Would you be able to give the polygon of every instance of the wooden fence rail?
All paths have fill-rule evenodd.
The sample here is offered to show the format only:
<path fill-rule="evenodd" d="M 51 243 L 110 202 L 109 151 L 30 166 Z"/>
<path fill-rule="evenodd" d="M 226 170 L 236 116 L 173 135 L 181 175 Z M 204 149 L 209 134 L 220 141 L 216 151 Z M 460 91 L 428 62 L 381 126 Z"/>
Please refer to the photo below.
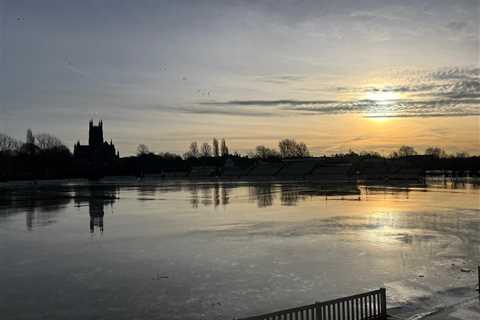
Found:
<path fill-rule="evenodd" d="M 317 302 L 314 304 L 304 306 L 246 318 L 237 320 L 387 320 L 386 299 L 386 290 L 382 287 L 381 289 L 356 295 L 328 301 L 322 302 Z"/>

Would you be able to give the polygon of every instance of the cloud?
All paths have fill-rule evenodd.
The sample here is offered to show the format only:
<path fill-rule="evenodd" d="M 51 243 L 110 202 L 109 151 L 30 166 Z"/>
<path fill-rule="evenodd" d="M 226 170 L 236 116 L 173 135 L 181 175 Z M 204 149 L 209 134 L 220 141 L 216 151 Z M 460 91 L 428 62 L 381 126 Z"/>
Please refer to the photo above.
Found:
<path fill-rule="evenodd" d="M 217 115 L 236 116 L 259 117 L 264 117 L 281 116 L 277 113 L 271 112 L 266 112 L 254 110 L 238 110 L 215 108 L 190 107 L 189 107 L 180 107 L 178 108 L 174 108 L 175 112 L 181 112 L 190 114 L 209 115 Z"/>
<path fill-rule="evenodd" d="M 466 68 L 460 68 L 457 67 L 453 68 L 443 68 L 439 70 L 430 73 L 431 80 L 464 80 L 479 79 L 480 75 L 480 68 L 476 67 Z"/>
<path fill-rule="evenodd" d="M 284 99 L 280 100 L 234 100 L 223 102 L 201 102 L 200 105 L 223 106 L 272 106 L 277 107 L 275 106 L 298 105 L 308 105 L 329 104 L 338 102 L 333 100 L 297 100 Z"/>
<path fill-rule="evenodd" d="M 361 113 L 366 114 L 370 117 L 384 117 L 388 116 L 397 117 L 429 117 L 452 116 L 476 116 L 480 114 L 477 110 L 480 104 L 480 100 L 474 99 L 461 100 L 447 99 L 445 100 L 400 100 L 385 102 L 378 102 L 370 100 L 356 100 L 321 106 L 304 106 L 283 108 L 292 111 L 302 112 L 305 113 L 325 115 L 332 114 Z"/>
<path fill-rule="evenodd" d="M 416 92 L 429 91 L 437 88 L 440 86 L 437 84 L 418 84 L 414 85 L 409 85 L 389 86 L 385 86 L 381 88 L 369 88 L 364 91 L 372 91 L 391 92 L 406 92 L 404 93 L 412 92 Z"/>
<path fill-rule="evenodd" d="M 286 111 L 295 112 L 300 114 L 321 115 L 329 115 L 355 113 L 363 114 L 368 113 L 370 117 L 384 117 L 388 116 L 395 117 L 430 117 L 453 116 L 475 116 L 480 115 L 480 112 L 476 112 L 480 104 L 480 99 L 453 99 L 423 100 L 407 100 L 377 101 L 365 99 L 358 100 L 344 101 L 318 100 L 319 101 L 287 100 L 261 100 L 257 101 L 253 100 L 219 102 L 215 103 L 215 106 L 233 107 L 238 106 L 260 107 L 267 106 L 276 108 L 278 110 L 267 113 L 260 113 L 259 116 L 280 115 L 280 111 Z M 188 109 L 192 113 L 226 114 L 233 115 L 254 115 L 247 112 L 239 112 L 237 108 L 231 109 L 214 108 L 215 109 L 197 110 Z"/>
<path fill-rule="evenodd" d="M 468 24 L 464 21 L 452 21 L 446 25 L 447 28 L 453 31 L 457 31 L 456 32 L 464 30 L 468 27 Z"/>
<path fill-rule="evenodd" d="M 217 106 L 208 107 L 210 106 L 177 106 L 151 105 L 143 106 L 142 109 L 151 111 L 155 111 L 173 113 L 179 113 L 205 115 L 219 115 L 236 116 L 259 117 L 264 117 L 281 116 L 280 114 L 273 112 L 268 112 L 256 110 L 248 109 L 230 109 L 220 108 Z"/>
<path fill-rule="evenodd" d="M 472 67 L 466 67 L 460 68 L 454 67 L 430 71 L 415 71 L 414 75 L 407 74 L 407 80 L 399 84 L 371 87 L 351 87 L 341 84 L 334 86 L 330 85 L 323 91 L 336 92 L 341 92 L 342 99 L 269 99 L 238 99 L 223 101 L 204 101 L 197 103 L 197 107 L 179 108 L 174 110 L 194 114 L 216 114 L 238 116 L 279 116 L 296 114 L 301 115 L 318 115 L 361 114 L 370 117 L 421 117 L 474 116 L 479 115 L 480 99 L 480 68 Z M 394 92 L 399 94 L 395 99 L 378 100 L 360 98 L 371 92 Z M 287 81 L 298 81 L 301 77 L 286 75 L 275 77 Z"/>
<path fill-rule="evenodd" d="M 480 112 L 476 113 L 430 113 L 420 114 L 422 113 L 414 114 L 409 114 L 387 115 L 369 115 L 362 117 L 365 118 L 421 118 L 442 117 L 455 117 L 476 116 L 480 116 Z"/>
<path fill-rule="evenodd" d="M 263 76 L 258 78 L 259 81 L 264 82 L 276 84 L 285 84 L 293 82 L 301 81 L 305 81 L 305 76 L 297 75 L 280 75 L 276 76 Z"/>
<path fill-rule="evenodd" d="M 337 86 L 334 90 L 353 93 L 370 92 L 398 92 L 404 94 L 395 99 L 385 100 L 360 99 L 338 100 L 328 100 L 316 99 L 312 100 L 292 99 L 258 100 L 238 100 L 201 102 L 200 105 L 214 107 L 208 111 L 213 113 L 220 112 L 226 112 L 238 115 L 243 115 L 237 110 L 247 107 L 252 110 L 267 107 L 273 109 L 270 114 L 286 111 L 299 114 L 322 115 L 345 114 L 351 113 L 366 114 L 370 117 L 423 117 L 478 116 L 480 104 L 480 80 L 478 76 L 478 68 L 450 68 L 433 72 L 428 75 L 425 82 L 379 87 L 357 87 L 349 88 L 345 86 Z"/>

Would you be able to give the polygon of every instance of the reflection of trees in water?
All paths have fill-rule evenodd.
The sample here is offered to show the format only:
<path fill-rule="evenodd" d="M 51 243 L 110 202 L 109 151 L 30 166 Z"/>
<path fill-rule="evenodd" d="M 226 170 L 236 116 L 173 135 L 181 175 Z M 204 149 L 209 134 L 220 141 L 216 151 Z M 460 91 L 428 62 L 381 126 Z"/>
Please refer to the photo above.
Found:
<path fill-rule="evenodd" d="M 33 187 L 31 188 L 20 188 L 0 191 L 0 206 L 8 210 L 0 210 L 1 216 L 12 215 L 20 213 L 25 213 L 26 217 L 26 225 L 28 230 L 32 230 L 35 226 L 45 226 L 56 222 L 57 216 L 60 210 L 66 207 L 71 202 L 70 188 L 68 187 L 45 189 Z"/>
<path fill-rule="evenodd" d="M 278 192 L 280 193 L 281 206 L 294 206 L 298 204 L 298 202 L 306 200 L 308 198 L 317 197 L 321 196 L 326 198 L 340 196 L 343 198 L 345 196 L 359 195 L 360 191 L 356 184 L 334 186 L 330 185 L 298 184 L 281 184 L 278 186 L 271 183 L 262 183 L 249 186 L 249 197 L 250 201 L 256 201 L 258 207 L 265 207 L 272 206 Z"/>
<path fill-rule="evenodd" d="M 220 188 L 219 184 L 215 184 L 214 186 L 213 201 L 215 207 L 218 207 L 220 203 Z"/>
<path fill-rule="evenodd" d="M 429 187 L 439 187 L 447 189 L 457 189 L 476 190 L 480 189 L 480 178 L 476 177 L 456 178 L 445 176 L 447 177 L 427 177 L 426 184 Z"/>
<path fill-rule="evenodd" d="M 198 186 L 201 192 L 201 202 L 203 206 L 208 206 L 212 205 L 213 202 L 212 197 L 212 192 L 213 186 L 208 184 L 204 184 L 203 186 L 202 184 Z"/>
<path fill-rule="evenodd" d="M 269 183 L 260 183 L 249 186 L 249 201 L 256 201 L 258 207 L 265 207 L 272 206 L 274 201 L 275 196 L 274 192 L 274 188 L 273 184 Z"/>
<path fill-rule="evenodd" d="M 292 206 L 297 205 L 298 202 L 303 201 L 309 198 L 322 197 L 327 200 L 330 198 L 343 200 L 346 199 L 351 199 L 354 195 L 356 200 L 359 199 L 360 190 L 356 184 L 347 184 L 345 183 L 340 185 L 328 185 L 306 184 L 285 185 L 280 188 L 281 194 L 281 204 L 284 206 Z"/>
<path fill-rule="evenodd" d="M 48 225 L 56 222 L 56 219 L 60 210 L 66 207 L 70 203 L 71 199 L 63 196 L 58 197 L 60 198 L 41 199 L 37 200 L 33 200 L 25 207 L 26 219 L 26 225 L 28 230 L 32 230 L 34 226 L 35 227 L 40 227 Z"/>
<path fill-rule="evenodd" d="M 413 190 L 408 186 L 402 187 L 398 186 L 392 187 L 380 186 L 377 186 L 373 187 L 365 187 L 364 190 L 364 194 L 367 200 L 369 196 L 376 196 L 383 195 L 386 199 L 387 195 L 389 198 L 400 199 L 409 199 L 410 193 Z M 417 192 L 422 190 L 418 189 L 420 190 L 416 190 Z"/>
<path fill-rule="evenodd" d="M 19 213 L 25 213 L 27 230 L 31 230 L 36 227 L 49 225 L 56 222 L 57 217 L 61 210 L 67 207 L 73 198 L 76 206 L 81 207 L 84 203 L 89 205 L 90 221 L 90 230 L 93 231 L 95 227 L 99 227 L 103 232 L 103 226 L 104 206 L 113 204 L 117 198 L 118 190 L 118 186 L 33 186 L 30 188 L 23 188 L 4 190 L 6 192 L 0 192 L 0 203 L 2 206 L 6 205 L 7 210 L 0 210 L 0 215 L 11 215 Z"/>
<path fill-rule="evenodd" d="M 138 194 L 138 199 L 141 200 L 152 198 L 154 197 L 157 191 L 157 187 L 156 185 L 152 185 L 144 184 L 146 185 L 141 184 L 143 185 L 139 185 L 137 190 Z"/>
<path fill-rule="evenodd" d="M 305 196 L 300 192 L 303 190 L 299 190 L 298 186 L 286 185 L 281 185 L 280 190 L 280 195 L 281 205 L 284 206 L 296 206 L 299 200 L 304 200 Z"/>
<path fill-rule="evenodd" d="M 191 185 L 187 185 L 187 189 L 190 193 L 191 194 L 190 198 L 190 202 L 193 208 L 198 208 L 199 202 L 198 190 L 198 186 L 195 184 L 189 184 Z"/>
<path fill-rule="evenodd" d="M 230 199 L 230 190 L 237 186 L 227 183 L 219 183 L 197 184 L 193 183 L 185 185 L 185 189 L 190 192 L 190 202 L 193 208 L 198 208 L 200 203 L 204 206 L 212 206 L 217 207 L 221 205 L 225 206 L 229 203 Z"/>
<path fill-rule="evenodd" d="M 138 195 L 138 200 L 143 200 L 150 199 L 155 197 L 157 193 L 179 192 L 183 190 L 183 187 L 181 183 L 176 183 L 160 184 L 153 182 L 149 183 L 148 181 L 138 185 L 137 189 Z"/>
<path fill-rule="evenodd" d="M 467 180 L 462 179 L 460 180 L 453 179 L 453 180 L 444 183 L 442 187 L 449 189 L 461 189 L 472 190 L 476 190 L 480 189 L 480 181 L 476 179 L 474 180 L 471 179 Z"/>
<path fill-rule="evenodd" d="M 228 205 L 230 201 L 230 196 L 231 190 L 235 188 L 236 186 L 237 185 L 227 184 L 222 184 L 220 189 L 221 197 L 221 204 L 224 206 Z"/>

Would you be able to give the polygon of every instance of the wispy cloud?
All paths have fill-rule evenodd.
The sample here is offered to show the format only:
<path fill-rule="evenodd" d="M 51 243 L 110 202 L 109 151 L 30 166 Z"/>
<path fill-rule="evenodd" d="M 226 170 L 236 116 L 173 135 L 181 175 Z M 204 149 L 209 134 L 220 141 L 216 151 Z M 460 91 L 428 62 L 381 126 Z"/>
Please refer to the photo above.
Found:
<path fill-rule="evenodd" d="M 328 115 L 333 114 L 357 113 L 372 117 L 425 117 L 478 116 L 480 104 L 480 89 L 479 68 L 445 68 L 438 70 L 417 75 L 416 81 L 411 81 L 404 84 L 388 85 L 380 87 L 350 87 L 341 85 L 333 88 L 334 91 L 361 96 L 367 93 L 379 93 L 390 92 L 399 94 L 398 98 L 384 99 L 368 99 L 354 98 L 341 100 L 321 99 L 306 100 L 302 99 L 244 100 L 213 101 L 201 102 L 197 105 L 208 109 L 191 110 L 192 113 L 201 113 L 243 115 L 243 108 L 248 108 L 249 112 L 266 108 L 270 110 L 267 114 L 280 114 L 285 111 L 302 114 Z"/>
<path fill-rule="evenodd" d="M 218 102 L 214 101 L 210 102 L 201 102 L 200 105 L 223 106 L 284 106 L 291 105 L 289 106 L 296 105 L 308 105 L 329 104 L 338 102 L 333 100 L 297 100 L 283 99 L 281 100 L 234 100 L 223 102 Z"/>
<path fill-rule="evenodd" d="M 409 114 L 387 115 L 371 115 L 363 116 L 363 118 L 426 118 L 447 117 L 455 117 L 476 116 L 480 116 L 480 112 L 476 113 L 472 112 L 474 113 L 429 113 L 421 114 L 423 113 L 413 114 Z"/>
<path fill-rule="evenodd" d="M 147 105 L 139 108 L 137 105 L 137 109 L 142 109 L 150 111 L 154 111 L 170 113 L 179 113 L 203 115 L 220 115 L 233 116 L 256 117 L 265 117 L 280 116 L 282 115 L 272 111 L 261 111 L 257 109 L 247 108 L 249 109 L 231 109 L 221 108 L 217 105 L 211 106 L 206 105 L 192 106 L 176 106 L 154 105 Z"/>
<path fill-rule="evenodd" d="M 220 108 L 215 108 L 193 107 L 179 107 L 171 110 L 174 112 L 181 112 L 190 114 L 209 115 L 220 115 L 233 116 L 256 117 L 265 117 L 280 116 L 280 114 L 273 112 L 267 112 L 255 110 L 224 109 Z"/>
<path fill-rule="evenodd" d="M 303 81 L 307 78 L 306 77 L 301 75 L 274 75 L 272 76 L 263 76 L 258 78 L 257 80 L 261 82 L 271 83 L 284 85 L 284 84 L 296 82 Z"/>
<path fill-rule="evenodd" d="M 456 80 L 460 79 L 462 80 L 479 79 L 480 75 L 480 68 L 476 67 L 468 68 L 460 68 L 457 67 L 453 68 L 443 68 L 433 72 L 429 74 L 433 80 Z"/>
<path fill-rule="evenodd" d="M 464 21 L 452 21 L 446 25 L 447 28 L 453 31 L 461 31 L 467 28 L 468 27 L 468 23 Z"/>

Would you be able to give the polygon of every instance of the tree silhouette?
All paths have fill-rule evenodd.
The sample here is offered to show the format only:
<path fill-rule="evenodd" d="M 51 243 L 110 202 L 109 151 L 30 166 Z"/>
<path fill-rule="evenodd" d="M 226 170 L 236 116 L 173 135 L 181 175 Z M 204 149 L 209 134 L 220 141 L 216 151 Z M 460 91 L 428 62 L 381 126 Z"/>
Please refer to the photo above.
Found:
<path fill-rule="evenodd" d="M 62 141 L 58 138 L 50 134 L 46 133 L 41 133 L 34 136 L 34 140 L 36 141 L 36 145 L 42 150 L 48 150 L 56 148 L 67 148 Z"/>
<path fill-rule="evenodd" d="M 197 158 L 198 158 L 200 154 L 197 142 L 195 141 L 191 143 L 189 149 L 189 153 L 190 157 Z"/>
<path fill-rule="evenodd" d="M 201 145 L 201 150 L 200 152 L 202 157 L 210 157 L 212 153 L 212 149 L 210 145 L 206 142 Z"/>
<path fill-rule="evenodd" d="M 445 151 L 442 148 L 438 147 L 430 147 L 425 150 L 425 155 L 430 155 L 437 158 L 445 158 L 447 155 Z"/>
<path fill-rule="evenodd" d="M 3 134 L 0 133 L 0 152 L 10 151 L 8 152 L 16 151 L 19 149 L 22 143 L 19 141 L 15 139 L 10 136 Z"/>
<path fill-rule="evenodd" d="M 34 137 L 31 129 L 30 128 L 27 130 L 26 137 L 26 144 L 31 145 L 33 145 L 35 142 L 35 137 Z"/>
<path fill-rule="evenodd" d="M 229 154 L 229 150 L 226 144 L 226 142 L 224 138 L 222 138 L 221 143 L 221 156 L 223 157 L 227 157 Z"/>
<path fill-rule="evenodd" d="M 280 154 L 282 158 L 295 158 L 306 157 L 310 155 L 308 148 L 305 143 L 302 142 L 298 143 L 293 139 L 284 139 L 279 142 L 279 146 Z"/>
<path fill-rule="evenodd" d="M 400 157 L 404 157 L 417 155 L 417 153 L 415 149 L 413 147 L 404 145 L 399 148 L 398 154 Z"/>
<path fill-rule="evenodd" d="M 456 155 L 457 158 L 468 158 L 470 155 L 466 152 L 457 152 Z"/>
<path fill-rule="evenodd" d="M 212 144 L 213 148 L 213 156 L 215 157 L 219 157 L 220 153 L 219 155 L 219 145 L 218 141 L 214 136 Z"/>
<path fill-rule="evenodd" d="M 150 154 L 150 151 L 148 147 L 144 144 L 140 144 L 139 146 L 138 144 L 137 151 L 137 155 L 140 156 Z"/>
<path fill-rule="evenodd" d="M 256 147 L 254 157 L 262 159 L 276 158 L 280 157 L 280 155 L 276 150 L 272 149 L 269 148 L 262 145 L 260 145 Z"/>

